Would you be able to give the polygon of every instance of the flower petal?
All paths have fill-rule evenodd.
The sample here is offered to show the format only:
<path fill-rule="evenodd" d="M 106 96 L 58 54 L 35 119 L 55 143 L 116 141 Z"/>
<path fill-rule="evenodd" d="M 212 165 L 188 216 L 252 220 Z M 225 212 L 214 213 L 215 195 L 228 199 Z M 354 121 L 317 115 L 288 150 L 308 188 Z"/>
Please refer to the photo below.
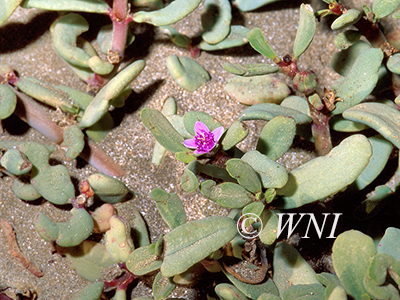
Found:
<path fill-rule="evenodd" d="M 196 155 L 201 155 L 209 152 L 210 151 L 200 150 L 197 150 L 193 151 L 193 154 Z"/>
<path fill-rule="evenodd" d="M 195 134 L 195 135 L 200 134 L 202 133 L 200 132 L 210 132 L 209 128 L 203 123 L 200 121 L 196 121 L 194 128 Z"/>
<path fill-rule="evenodd" d="M 197 147 L 196 139 L 194 138 L 190 139 L 188 139 L 183 142 L 184 146 L 191 149 L 196 149 Z"/>
<path fill-rule="evenodd" d="M 214 137 L 214 142 L 217 143 L 223 134 L 225 130 L 223 126 L 221 126 L 212 131 L 212 133 Z"/>

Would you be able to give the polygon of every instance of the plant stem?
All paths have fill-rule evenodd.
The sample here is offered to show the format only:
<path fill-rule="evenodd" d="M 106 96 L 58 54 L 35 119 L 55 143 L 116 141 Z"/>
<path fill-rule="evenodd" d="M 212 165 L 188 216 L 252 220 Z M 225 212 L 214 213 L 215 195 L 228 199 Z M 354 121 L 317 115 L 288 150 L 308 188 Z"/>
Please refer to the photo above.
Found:
<path fill-rule="evenodd" d="M 133 18 L 129 14 L 129 5 L 127 0 L 113 0 L 113 9 L 109 11 L 109 15 L 113 23 L 112 44 L 111 48 L 108 54 L 108 59 L 110 63 L 117 64 L 121 62 L 124 57 L 124 52 L 125 50 L 129 27 L 129 23 L 133 21 Z"/>
<path fill-rule="evenodd" d="M 314 140 L 314 143 L 316 150 L 318 156 L 323 156 L 327 154 L 331 151 L 332 147 L 331 136 L 330 134 L 329 123 L 330 116 L 328 114 L 324 114 L 323 110 L 318 110 L 308 101 L 307 101 L 309 105 L 311 116 L 313 123 L 311 127 Z"/>
<path fill-rule="evenodd" d="M 55 143 L 60 144 L 63 142 L 63 130 L 49 118 L 48 114 L 30 97 L 18 91 L 10 85 L 10 86 L 14 91 L 17 96 L 18 102 L 16 109 L 14 113 L 21 119 Z M 80 156 L 104 174 L 111 176 L 121 176 L 125 175 L 125 171 L 117 164 L 103 151 L 92 142 L 89 140 L 86 144 L 87 146 L 81 154 Z"/>

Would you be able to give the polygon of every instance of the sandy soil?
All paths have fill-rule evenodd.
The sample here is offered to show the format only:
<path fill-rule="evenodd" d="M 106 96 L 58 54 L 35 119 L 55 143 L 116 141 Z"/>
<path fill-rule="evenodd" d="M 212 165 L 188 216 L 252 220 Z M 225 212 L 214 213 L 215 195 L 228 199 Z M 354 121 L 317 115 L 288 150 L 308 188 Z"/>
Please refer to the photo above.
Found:
<path fill-rule="evenodd" d="M 144 107 L 161 108 L 166 98 L 172 95 L 177 101 L 179 115 L 191 110 L 204 111 L 221 121 L 227 128 L 245 107 L 227 95 L 223 88 L 229 75 L 222 67 L 223 62 L 241 63 L 268 62 L 266 58 L 260 56 L 248 46 L 215 52 L 202 52 L 197 60 L 210 74 L 212 79 L 193 93 L 187 92 L 177 85 L 169 74 L 165 62 L 168 55 L 189 56 L 188 50 L 175 46 L 156 30 L 149 26 L 139 26 L 136 40 L 127 53 L 136 59 L 146 59 L 146 68 L 133 83 L 134 95 L 128 99 L 126 107 L 112 112 L 119 125 L 98 145 L 124 168 L 127 174 L 121 179 L 137 196 L 129 202 L 140 211 L 149 225 L 151 240 L 155 241 L 160 234 L 168 230 L 148 195 L 152 189 L 158 187 L 178 194 L 184 202 L 189 221 L 217 214 L 226 215 L 226 211 L 197 193 L 188 194 L 181 189 L 179 179 L 185 166 L 168 153 L 160 167 L 155 167 L 150 163 L 154 140 L 149 132 L 140 121 L 139 114 Z M 38 279 L 24 269 L 8 252 L 4 235 L 0 233 L 0 284 L 24 289 L 29 288 L 37 291 L 40 299 L 62 299 L 87 284 L 71 267 L 67 259 L 51 252 L 50 244 L 41 239 L 33 228 L 32 218 L 38 212 L 44 212 L 56 221 L 65 221 L 68 217 L 68 211 L 62 207 L 57 207 L 46 201 L 25 202 L 14 196 L 11 189 L 12 179 L 4 175 L 0 180 L 0 216 L 12 224 L 15 229 L 21 250 L 44 272 L 44 276 Z M 32 76 L 53 85 L 69 85 L 85 91 L 85 84 L 77 79 L 55 52 L 52 46 L 48 28 L 57 15 L 33 10 L 18 9 L 7 23 L 0 28 L 0 63 L 12 65 L 21 77 Z M 282 1 L 251 13 L 235 13 L 234 23 L 244 25 L 250 28 L 260 27 L 277 54 L 281 56 L 291 52 L 298 23 L 298 8 L 301 1 Z M 329 86 L 337 76 L 330 68 L 330 57 L 336 50 L 333 44 L 333 35 L 325 21 L 318 24 L 316 36 L 309 49 L 300 60 L 300 67 L 314 69 L 322 85 Z M 52 144 L 34 130 L 15 122 L 5 121 L 0 140 L 32 140 Z M 72 177 L 78 182 L 97 170 L 79 161 L 66 161 L 59 149 L 53 158 L 68 167 Z M 201 30 L 200 16 L 202 5 L 189 17 L 177 23 L 175 27 L 191 37 Z M 244 150 L 254 146 L 255 134 L 262 129 L 261 123 L 250 123 L 251 134 L 241 146 Z M 141 282 L 131 291 L 134 296 L 152 296 L 149 284 Z M 190 299 L 198 299 L 195 291 L 178 288 L 172 294 Z M 297 164 L 305 154 L 287 156 L 288 163 Z M 312 1 L 312 7 L 321 9 L 325 4 L 321 1 Z M 91 26 L 96 26 L 96 18 L 90 17 Z"/>

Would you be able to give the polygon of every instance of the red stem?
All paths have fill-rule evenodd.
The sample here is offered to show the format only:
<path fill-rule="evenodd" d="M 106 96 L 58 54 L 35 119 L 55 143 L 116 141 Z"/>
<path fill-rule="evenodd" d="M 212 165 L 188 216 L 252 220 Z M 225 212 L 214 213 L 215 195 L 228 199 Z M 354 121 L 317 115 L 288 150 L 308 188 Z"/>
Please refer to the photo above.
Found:
<path fill-rule="evenodd" d="M 14 87 L 10 86 L 14 91 L 17 96 L 18 100 L 17 106 L 14 112 L 17 116 L 46 137 L 57 144 L 61 144 L 63 141 L 63 130 L 49 118 L 48 114 L 30 97 L 16 90 Z M 103 151 L 92 142 L 88 141 L 87 146 L 81 154 L 80 156 L 104 174 L 111 176 L 122 176 L 126 174 L 124 170 L 116 163 Z"/>

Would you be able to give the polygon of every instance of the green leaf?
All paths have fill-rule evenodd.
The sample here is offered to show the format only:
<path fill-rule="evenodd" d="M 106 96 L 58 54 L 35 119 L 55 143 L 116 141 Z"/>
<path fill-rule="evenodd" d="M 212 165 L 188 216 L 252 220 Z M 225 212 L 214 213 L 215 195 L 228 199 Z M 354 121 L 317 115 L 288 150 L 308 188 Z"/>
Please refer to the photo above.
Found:
<path fill-rule="evenodd" d="M 343 117 L 350 120 L 364 124 L 365 124 L 379 132 L 380 134 L 392 143 L 398 148 L 400 148 L 400 112 L 396 109 L 384 104 L 370 102 L 372 103 L 363 103 L 351 108 L 347 110 L 343 113 Z"/>
<path fill-rule="evenodd" d="M 201 16 L 201 21 L 204 31 L 202 35 L 203 40 L 209 44 L 216 44 L 220 42 L 226 38 L 230 32 L 230 25 L 232 17 L 231 10 L 231 5 L 229 0 L 206 0 L 203 5 L 203 10 Z"/>
<path fill-rule="evenodd" d="M 279 188 L 283 187 L 286 183 L 288 179 L 288 175 L 286 169 L 281 165 L 273 160 L 262 154 L 256 150 L 251 150 L 246 153 L 241 159 L 249 164 L 259 175 L 261 179 L 264 188 Z"/>
<path fill-rule="evenodd" d="M 375 245 L 372 238 L 356 230 L 349 230 L 339 235 L 334 242 L 332 250 L 332 259 L 334 270 L 346 291 L 351 296 L 357 300 L 365 299 L 361 296 L 367 293 L 363 283 L 366 274 L 369 266 L 370 261 L 376 253 Z"/>
<path fill-rule="evenodd" d="M 342 115 L 335 115 L 329 120 L 330 124 L 330 126 L 333 130 L 341 132 L 359 132 L 361 131 L 369 128 L 367 125 L 359 123 L 344 119 Z"/>
<path fill-rule="evenodd" d="M 154 11 L 146 12 L 148 11 L 140 11 L 133 14 L 133 20 L 137 23 L 141 23 L 143 22 L 151 24 L 155 26 L 163 26 L 172 24 L 182 19 L 189 14 L 198 7 L 202 0 L 195 0 L 191 1 L 183 0 L 175 0 L 164 8 Z"/>
<path fill-rule="evenodd" d="M 183 34 L 179 33 L 179 31 L 169 25 L 165 25 L 167 26 L 161 26 L 160 29 L 164 34 L 168 35 L 172 42 L 177 45 L 181 47 L 187 47 L 190 45 L 191 41 L 191 39 L 187 36 Z"/>
<path fill-rule="evenodd" d="M 381 136 L 377 135 L 372 137 L 368 138 L 372 146 L 373 153 L 368 164 L 361 174 L 358 177 L 355 182 L 355 184 L 360 191 L 367 186 L 376 179 L 384 168 L 388 160 L 393 148 L 393 145 Z"/>
<path fill-rule="evenodd" d="M 263 55 L 271 59 L 273 59 L 277 56 L 273 50 L 266 41 L 261 29 L 256 27 L 249 31 L 247 35 L 247 39 L 252 47 L 258 52 Z"/>
<path fill-rule="evenodd" d="M 222 148 L 225 152 L 226 151 L 232 148 L 242 141 L 246 138 L 249 132 L 249 129 L 247 125 L 242 122 L 238 121 L 235 121 L 228 129 L 225 134 L 221 142 Z"/>
<path fill-rule="evenodd" d="M 373 90 L 378 80 L 378 72 L 383 58 L 383 54 L 382 50 L 376 48 L 372 48 L 364 51 L 359 55 L 345 78 L 344 82 L 336 90 L 336 96 L 342 99 L 344 102 L 336 102 L 336 108 L 331 112 L 334 114 L 339 114 L 343 112 L 347 109 L 356 105 L 366 98 Z"/>
<path fill-rule="evenodd" d="M 22 1 L 23 0 L 0 0 L 0 7 L 2 8 L 0 11 L 0 26 L 11 16 L 15 9 L 19 6 Z"/>
<path fill-rule="evenodd" d="M 294 137 L 296 133 L 296 124 L 294 119 L 290 117 L 278 116 L 273 119 L 266 124 L 262 130 L 259 136 L 256 149 L 261 153 L 267 156 L 272 160 L 276 160 L 288 151 L 293 142 Z"/>
<path fill-rule="evenodd" d="M 90 127 L 101 119 L 107 112 L 110 106 L 110 101 L 120 95 L 125 89 L 140 73 L 144 69 L 145 65 L 145 60 L 139 60 L 132 63 L 125 68 L 121 71 L 115 76 L 104 86 L 101 89 L 88 106 L 85 111 L 80 122 L 79 126 L 82 128 Z"/>
<path fill-rule="evenodd" d="M 156 201 L 156 206 L 164 220 L 171 229 L 173 229 L 181 225 L 186 223 L 186 216 L 184 208 L 181 200 L 176 194 L 172 193 L 168 193 L 161 189 L 156 188 L 151 191 L 150 196 L 152 199 Z"/>
<path fill-rule="evenodd" d="M 263 223 L 263 227 L 259 234 L 260 241 L 267 245 L 271 245 L 276 241 L 277 237 L 278 228 L 279 222 L 278 218 L 275 212 L 265 209 L 262 215 L 261 215 Z"/>
<path fill-rule="evenodd" d="M 258 175 L 254 170 L 249 164 L 242 160 L 237 158 L 229 159 L 226 164 L 226 168 L 229 174 L 238 181 L 238 183 L 249 191 L 254 194 L 261 191 L 262 187 L 261 186 L 261 182 Z"/>
<path fill-rule="evenodd" d="M 293 299 L 304 300 L 308 299 L 313 300 L 325 300 L 325 289 L 322 285 L 318 284 L 300 284 L 298 285 L 291 285 L 287 290 L 283 292 L 282 298 L 285 300 L 291 300 Z"/>
<path fill-rule="evenodd" d="M 14 111 L 16 107 L 17 101 L 17 100 L 16 96 L 14 92 L 10 87 L 3 84 L 0 84 L 0 120 L 2 120 L 8 118 Z"/>
<path fill-rule="evenodd" d="M 269 121 L 278 116 L 283 116 L 292 117 L 296 122 L 296 124 L 304 124 L 309 123 L 312 121 L 310 117 L 296 110 L 278 105 L 270 103 L 264 103 L 260 104 L 256 104 L 246 109 L 241 113 L 239 117 L 239 121 L 252 120 L 262 120 Z"/>
<path fill-rule="evenodd" d="M 392 72 L 396 74 L 400 74 L 400 53 L 396 53 L 394 54 L 388 58 L 387 65 L 386 65 L 388 69 Z"/>
<path fill-rule="evenodd" d="M 230 284 L 224 283 L 219 283 L 215 288 L 215 290 L 216 294 L 221 298 L 219 299 L 228 300 L 247 300 L 248 298 L 238 289 L 234 286 Z"/>
<path fill-rule="evenodd" d="M 233 3 L 240 11 L 249 11 L 254 10 L 268 4 L 273 3 L 280 0 L 234 0 Z"/>
<path fill-rule="evenodd" d="M 99 173 L 95 173 L 88 177 L 87 179 L 96 196 L 100 198 L 102 201 L 113 204 L 120 202 L 124 200 L 129 191 L 126 185 L 121 181 L 111 176 Z"/>
<path fill-rule="evenodd" d="M 151 250 L 151 248 L 154 248 L 154 244 L 149 245 L 141 247 L 136 249 L 131 253 L 126 261 L 126 266 L 130 272 L 138 276 L 144 275 L 156 270 L 160 268 L 162 262 L 161 258 L 154 254 Z"/>
<path fill-rule="evenodd" d="M 243 104 L 252 105 L 262 103 L 274 103 L 278 104 L 290 94 L 290 90 L 285 81 L 273 75 L 268 74 L 264 75 L 250 77 L 236 76 L 229 78 L 224 88 L 225 91 L 232 97 Z"/>
<path fill-rule="evenodd" d="M 25 8 L 37 8 L 46 10 L 63 11 L 73 11 L 94 13 L 105 14 L 108 12 L 109 7 L 106 2 L 107 1 L 101 0 L 84 0 L 86 1 L 78 0 L 58 1 L 38 0 L 24 0 L 21 6 Z"/>
<path fill-rule="evenodd" d="M 274 252 L 273 264 L 274 272 L 274 281 L 279 290 L 279 294 L 283 295 L 286 290 L 291 286 L 313 284 L 320 284 L 316 277 L 315 273 L 308 263 L 303 259 L 297 250 L 293 247 L 283 242 L 279 242 L 276 246 Z"/>
<path fill-rule="evenodd" d="M 78 14 L 71 13 L 66 15 L 65 15 L 55 21 L 52 26 L 52 40 L 54 47 L 59 55 L 65 60 L 69 63 L 75 66 L 82 68 L 89 68 L 88 60 L 92 57 L 82 49 L 76 46 L 78 36 L 85 32 L 89 29 L 89 25 L 85 18 Z"/>
<path fill-rule="evenodd" d="M 380 241 L 377 247 L 377 252 L 380 253 L 386 253 L 394 257 L 395 259 L 400 260 L 400 229 L 392 227 L 388 227 L 386 230 L 384 235 Z"/>
<path fill-rule="evenodd" d="M 86 240 L 79 245 L 74 247 L 68 247 L 62 249 L 62 254 L 66 256 L 71 263 L 71 267 L 81 276 L 87 280 L 93 282 L 101 278 L 101 272 L 103 268 L 107 268 L 111 266 L 115 263 L 111 258 L 107 252 L 104 245 L 101 244 L 94 241 Z"/>
<path fill-rule="evenodd" d="M 171 55 L 167 58 L 166 62 L 168 70 L 176 82 L 178 84 L 187 91 L 192 92 L 196 91 L 203 84 L 211 79 L 209 74 L 200 64 L 193 60 L 187 57 L 182 57 L 180 58 L 175 55 Z"/>
<path fill-rule="evenodd" d="M 240 25 L 234 25 L 230 26 L 230 32 L 228 36 L 220 42 L 216 44 L 208 44 L 207 42 L 203 41 L 200 42 L 199 47 L 201 50 L 208 51 L 214 51 L 236 47 L 241 46 L 247 43 L 247 41 L 246 36 L 249 31 L 249 29 Z"/>
<path fill-rule="evenodd" d="M 103 282 L 97 282 L 90 284 L 85 287 L 82 289 L 74 293 L 70 296 L 65 299 L 67 300 L 90 300 L 99 299 L 101 296 L 103 290 L 104 284 Z"/>
<path fill-rule="evenodd" d="M 331 25 L 331 29 L 334 30 L 338 30 L 352 25 L 356 23 L 360 20 L 363 15 L 364 14 L 360 11 L 356 9 L 349 9 L 349 10 L 337 18 Z"/>
<path fill-rule="evenodd" d="M 393 0 L 389 1 L 381 0 L 374 0 L 372 7 L 372 11 L 377 19 L 380 19 L 389 15 L 393 13 L 400 5 L 400 0 Z"/>
<path fill-rule="evenodd" d="M 269 293 L 278 296 L 279 292 L 274 282 L 271 278 L 268 278 L 266 282 L 259 284 L 251 284 L 245 283 L 235 278 L 234 276 L 227 272 L 222 268 L 223 272 L 225 275 L 231 282 L 233 284 L 244 294 L 251 299 L 256 299 L 265 293 Z"/>
<path fill-rule="evenodd" d="M 358 42 L 361 36 L 360 32 L 356 30 L 347 30 L 335 36 L 334 41 L 335 46 L 341 50 L 343 50 L 347 49 L 351 46 Z"/>
<path fill-rule="evenodd" d="M 233 208 L 241 208 L 253 201 L 253 195 L 247 191 L 241 186 L 237 184 L 230 182 L 225 182 L 217 185 L 214 180 L 207 180 L 200 185 L 200 192 L 207 198 L 216 202 L 220 205 L 224 207 Z"/>
<path fill-rule="evenodd" d="M 174 128 L 171 124 L 162 113 L 155 109 L 151 108 L 146 108 L 142 110 L 140 115 L 141 119 L 145 126 L 149 129 L 156 140 L 165 148 L 173 153 L 185 151 L 186 152 L 188 150 L 183 144 L 184 139 Z"/>
<path fill-rule="evenodd" d="M 72 125 L 64 129 L 63 135 L 64 139 L 63 143 L 60 145 L 67 148 L 66 156 L 72 159 L 74 159 L 79 156 L 79 155 L 83 150 L 85 145 L 84 136 L 84 135 L 80 129 L 77 125 Z"/>
<path fill-rule="evenodd" d="M 309 46 L 314 36 L 316 28 L 316 20 L 313 9 L 309 4 L 301 4 L 300 9 L 299 25 L 298 28 L 294 43 L 293 52 L 294 58 L 297 59 L 302 55 Z"/>
<path fill-rule="evenodd" d="M 185 271 L 196 263 L 207 257 L 211 253 L 217 250 L 232 240 L 237 233 L 236 222 L 229 217 L 213 216 L 187 223 L 175 228 L 164 236 L 165 249 L 163 262 L 161 266 L 161 272 L 164 277 L 170 277 Z"/>
<path fill-rule="evenodd" d="M 327 155 L 313 159 L 290 172 L 287 184 L 282 188 L 277 190 L 277 195 L 283 195 L 282 203 L 277 206 L 287 209 L 298 207 L 315 201 L 336 193 L 351 184 L 361 173 L 367 165 L 372 154 L 372 148 L 367 138 L 362 135 L 352 135 L 344 140 Z"/>
<path fill-rule="evenodd" d="M 222 126 L 222 124 L 217 120 L 211 116 L 206 113 L 198 111 L 189 111 L 184 115 L 183 120 L 186 129 L 193 137 L 195 134 L 194 128 L 196 121 L 199 121 L 205 124 L 211 132 L 217 128 Z"/>
<path fill-rule="evenodd" d="M 348 49 L 337 52 L 332 55 L 331 65 L 334 71 L 343 76 L 347 76 L 351 69 L 354 63 L 360 54 L 367 49 L 371 48 L 370 44 L 360 40 L 350 47 Z"/>
<path fill-rule="evenodd" d="M 196 176 L 199 168 L 199 164 L 197 160 L 193 160 L 187 165 L 183 174 L 181 177 L 181 186 L 186 192 L 191 193 L 195 191 L 198 187 L 199 183 Z"/>
<path fill-rule="evenodd" d="M 245 65 L 228 63 L 224 63 L 223 68 L 227 71 L 233 74 L 245 77 L 257 76 L 261 75 L 265 75 L 278 72 L 279 71 L 279 67 L 277 65 L 273 65 L 262 63 L 247 64 Z"/>
<path fill-rule="evenodd" d="M 160 271 L 155 277 L 153 283 L 152 287 L 153 295 L 155 300 L 160 300 L 164 299 L 169 296 L 175 287 L 175 285 L 171 278 L 167 278 L 162 276 Z"/>

